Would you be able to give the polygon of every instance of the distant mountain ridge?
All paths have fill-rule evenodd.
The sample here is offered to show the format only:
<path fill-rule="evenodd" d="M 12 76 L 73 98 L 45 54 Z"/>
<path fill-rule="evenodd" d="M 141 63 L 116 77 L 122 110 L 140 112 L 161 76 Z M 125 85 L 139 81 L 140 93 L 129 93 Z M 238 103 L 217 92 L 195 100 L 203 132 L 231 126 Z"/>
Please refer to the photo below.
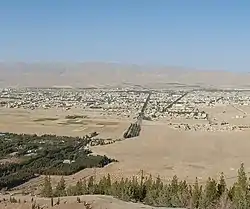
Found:
<path fill-rule="evenodd" d="M 175 83 L 182 85 L 192 85 L 204 87 L 237 88 L 250 88 L 250 73 L 237 73 L 222 71 L 208 71 L 196 70 L 174 67 L 154 66 L 113 63 L 92 62 L 78 63 L 25 63 L 21 62 L 13 63 L 6 63 L 2 62 L 0 65 L 0 87 L 51 87 L 55 86 L 88 87 L 121 86 L 130 84 L 143 86 L 147 88 L 168 88 Z"/>

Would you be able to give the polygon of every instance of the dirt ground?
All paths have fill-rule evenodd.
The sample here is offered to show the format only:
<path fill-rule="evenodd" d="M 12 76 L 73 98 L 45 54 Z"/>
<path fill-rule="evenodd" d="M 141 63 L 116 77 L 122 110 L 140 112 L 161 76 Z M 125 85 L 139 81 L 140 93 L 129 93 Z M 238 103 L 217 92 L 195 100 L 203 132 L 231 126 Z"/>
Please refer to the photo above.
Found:
<path fill-rule="evenodd" d="M 105 138 L 106 137 L 118 138 L 122 136 L 123 133 L 126 129 L 129 123 L 129 120 L 122 120 L 116 117 L 107 117 L 102 115 L 98 112 L 84 110 L 75 108 L 67 111 L 62 109 L 38 109 L 34 110 L 24 109 L 14 109 L 0 108 L 0 131 L 3 132 L 28 133 L 45 134 L 43 133 L 52 134 L 63 135 L 78 136 L 82 136 L 90 133 L 95 131 L 101 134 L 100 136 Z M 69 115 L 80 115 L 85 117 L 83 118 L 72 120 L 64 118 Z"/>
<path fill-rule="evenodd" d="M 111 197 L 105 196 L 92 195 L 88 195 L 86 196 L 80 196 L 79 198 L 81 199 L 81 203 L 77 203 L 77 197 L 66 197 L 60 198 L 60 205 L 56 205 L 53 207 L 51 207 L 51 203 L 50 199 L 40 198 L 34 198 L 33 202 L 34 201 L 38 204 L 39 204 L 41 208 L 47 209 L 51 208 L 64 209 L 70 209 L 68 208 L 77 209 L 82 209 L 86 208 L 85 205 L 84 200 L 87 204 L 91 204 L 91 209 L 143 209 L 141 208 L 148 209 L 155 209 L 155 207 L 152 207 L 137 203 L 125 202 Z M 16 200 L 20 200 L 21 203 L 15 203 L 17 204 L 7 202 L 7 201 L 3 202 L 3 200 L 0 204 L 0 209 L 30 209 L 32 204 L 31 201 L 31 197 L 23 196 L 15 196 Z M 0 196 L 0 201 L 4 198 L 8 200 L 10 196 Z M 54 198 L 54 203 L 56 203 L 58 199 Z"/>
<path fill-rule="evenodd" d="M 115 158 L 120 162 L 104 168 L 106 171 L 111 173 L 115 172 L 135 174 L 139 169 L 143 169 L 145 173 L 150 173 L 155 176 L 160 175 L 163 179 L 168 180 L 174 175 L 177 174 L 179 178 L 188 180 L 191 184 L 197 176 L 201 181 L 205 181 L 209 175 L 210 176 L 217 178 L 222 171 L 228 178 L 236 175 L 241 162 L 245 163 L 246 170 L 250 171 L 250 160 L 249 145 L 250 147 L 249 136 L 250 132 L 180 132 L 177 130 L 173 130 L 163 125 L 144 125 L 141 136 L 136 139 L 117 143 L 112 145 L 94 148 L 95 152 L 108 155 Z"/>
<path fill-rule="evenodd" d="M 100 169 L 86 169 L 66 178 L 67 183 L 74 183 L 80 179 L 91 175 L 100 176 L 110 173 L 115 178 L 119 178 L 122 176 L 141 175 L 141 169 L 144 175 L 152 174 L 156 178 L 159 174 L 164 181 L 169 181 L 176 173 L 180 179 L 185 179 L 192 184 L 197 176 L 202 184 L 209 176 L 217 178 L 223 171 L 229 182 L 235 180 L 231 177 L 237 176 L 237 170 L 242 162 L 244 162 L 246 171 L 250 173 L 250 154 L 249 150 L 250 144 L 249 138 L 250 134 L 250 130 L 240 131 L 221 132 L 191 131 L 181 131 L 172 129 L 167 125 L 167 121 L 155 122 L 143 121 L 142 130 L 140 136 L 133 139 L 129 139 L 109 145 L 93 147 L 94 152 L 100 154 L 104 154 L 119 161 Z M 90 117 L 85 120 L 85 124 L 76 124 L 62 125 L 57 123 L 64 121 L 66 115 L 74 114 L 78 114 L 80 110 L 69 112 L 64 112 L 60 110 L 41 110 L 33 111 L 13 109 L 0 109 L 0 129 L 2 132 L 7 131 L 29 133 L 51 133 L 61 135 L 76 135 L 80 136 L 93 131 L 100 132 L 101 135 L 108 137 L 120 137 L 131 121 L 127 121 L 115 118 L 105 118 L 103 116 L 82 112 Z M 230 121 L 236 115 L 240 113 L 232 107 L 226 107 L 226 112 L 230 113 L 228 117 L 224 112 L 225 108 L 218 107 L 210 110 L 215 117 L 219 118 L 223 116 L 222 120 L 226 119 Z M 34 119 L 45 118 L 59 118 L 54 120 L 35 122 Z M 35 184 L 42 180 L 32 180 L 25 185 Z M 242 122 L 250 124 L 248 114 Z M 55 181 L 59 180 L 59 177 L 54 177 Z M 245 108 L 245 110 L 250 112 L 250 108 Z M 95 125 L 102 122 L 102 126 Z M 237 123 L 241 123 L 239 118 Z"/>

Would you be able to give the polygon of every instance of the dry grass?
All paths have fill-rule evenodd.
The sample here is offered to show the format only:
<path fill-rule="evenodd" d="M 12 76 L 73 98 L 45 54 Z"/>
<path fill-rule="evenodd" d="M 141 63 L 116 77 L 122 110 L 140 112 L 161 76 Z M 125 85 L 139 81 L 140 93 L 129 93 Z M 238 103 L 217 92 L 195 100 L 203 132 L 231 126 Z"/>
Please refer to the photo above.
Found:
<path fill-rule="evenodd" d="M 156 209 L 153 207 L 147 206 L 137 203 L 124 202 L 111 197 L 106 196 L 94 195 L 88 195 L 86 196 L 79 196 L 80 200 L 81 200 L 79 204 L 77 201 L 77 197 L 66 197 L 60 198 L 60 204 L 53 207 L 50 206 L 50 199 L 40 198 L 34 198 L 34 202 L 42 208 L 46 208 L 49 209 L 53 208 L 62 209 L 96 209 L 142 209 L 140 208 L 149 209 Z M 31 197 L 25 196 L 20 196 L 18 195 L 14 197 L 18 200 L 20 199 L 21 203 L 22 204 L 16 204 L 7 202 L 1 202 L 0 205 L 0 209 L 31 209 L 32 202 L 31 201 Z M 54 198 L 54 203 L 56 203 L 58 198 Z M 4 197 L 8 200 L 9 198 L 8 196 Z M 0 196 L 1 201 L 4 198 Z"/>

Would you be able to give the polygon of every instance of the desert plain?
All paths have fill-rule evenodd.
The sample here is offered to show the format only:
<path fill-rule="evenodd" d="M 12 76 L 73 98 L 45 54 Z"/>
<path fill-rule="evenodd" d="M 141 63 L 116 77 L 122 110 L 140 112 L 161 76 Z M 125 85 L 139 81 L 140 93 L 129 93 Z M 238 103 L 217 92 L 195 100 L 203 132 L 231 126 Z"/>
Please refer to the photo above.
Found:
<path fill-rule="evenodd" d="M 187 131 L 175 129 L 168 125 L 170 121 L 162 119 L 161 121 L 143 121 L 140 136 L 103 146 L 96 146 L 91 149 L 96 153 L 109 156 L 119 161 L 98 170 L 97 175 L 102 175 L 110 173 L 113 176 L 128 176 L 137 175 L 141 170 L 156 177 L 160 175 L 162 179 L 169 180 L 175 175 L 191 182 L 197 177 L 205 182 L 208 176 L 218 177 L 222 171 L 228 177 L 236 176 L 239 165 L 244 161 L 246 169 L 250 171 L 248 164 L 250 156 L 249 151 L 249 130 L 227 131 L 209 131 L 203 130 L 193 131 L 195 130 Z M 100 133 L 100 136 L 114 138 L 120 138 L 129 125 L 132 121 L 110 117 L 109 118 L 82 112 L 80 113 L 89 116 L 84 123 L 74 124 L 63 124 L 64 118 L 67 114 L 79 114 L 80 110 L 72 110 L 68 111 L 58 110 L 43 110 L 9 109 L 1 108 L 0 115 L 0 127 L 2 132 L 7 132 L 37 134 L 49 134 L 79 136 L 96 131 Z M 210 108 L 209 111 L 220 116 L 227 108 L 229 114 L 235 115 L 239 114 L 238 110 L 228 107 L 222 108 Z M 90 169 L 81 171 L 73 175 L 76 181 L 97 169 Z M 247 118 L 235 120 L 230 118 L 233 124 L 248 124 Z M 250 113 L 250 108 L 245 109 Z M 52 118 L 57 120 L 48 120 Z"/>
<path fill-rule="evenodd" d="M 246 86 L 242 87 L 246 78 L 237 75 L 242 81 L 237 87 L 235 79 L 229 88 L 229 80 L 223 85 L 215 86 L 219 81 L 212 80 L 209 87 L 209 78 L 203 83 L 193 82 L 199 80 L 199 75 L 185 71 L 180 71 L 177 77 L 179 68 L 171 71 L 162 69 L 155 71 L 164 75 L 171 74 L 165 77 L 155 75 L 150 80 L 151 71 L 144 74 L 134 66 L 137 75 L 131 78 L 132 68 L 124 73 L 125 69 L 120 70 L 116 65 L 112 67 L 108 74 L 119 77 L 119 83 L 114 83 L 114 76 L 109 83 L 106 76 L 102 82 L 101 70 L 95 70 L 100 68 L 100 64 L 87 64 L 93 68 L 91 85 L 79 87 L 80 68 L 74 71 L 77 75 L 77 87 L 73 86 L 74 76 L 69 76 L 69 84 L 65 78 L 70 71 L 56 71 L 51 74 L 55 77 L 54 86 L 52 81 L 48 80 L 51 71 L 39 72 L 46 85 L 41 87 L 42 83 L 40 79 L 37 87 L 30 79 L 37 75 L 27 69 L 22 71 L 23 66 L 16 69 L 16 73 L 24 77 L 24 83 L 6 71 L 1 81 L 3 86 L 0 100 L 1 104 L 0 111 L 0 132 L 6 132 L 36 134 L 49 134 L 73 136 L 82 136 L 96 131 L 101 138 L 122 139 L 111 144 L 90 147 L 94 153 L 114 158 L 118 161 L 101 168 L 87 168 L 65 178 L 67 184 L 74 184 L 80 179 L 93 175 L 98 178 L 109 173 L 113 179 L 141 175 L 152 175 L 155 179 L 159 175 L 163 181 L 169 182 L 174 175 L 192 184 L 197 176 L 201 184 L 206 181 L 209 176 L 218 179 L 219 175 L 223 172 L 229 184 L 237 175 L 237 170 L 241 163 L 245 164 L 246 171 L 250 173 L 250 143 L 249 139 L 250 133 L 250 92 Z M 124 139 L 124 133 L 132 123 L 136 123 L 150 91 L 151 96 L 140 122 L 141 130 L 139 135 L 131 138 Z M 25 183 L 16 188 L 16 191 L 39 186 L 43 177 L 40 176 Z M 81 119 L 71 120 L 66 118 L 70 115 L 81 115 Z M 58 181 L 60 176 L 51 176 L 52 181 Z M 83 69 L 83 80 L 87 78 Z M 110 66 L 104 63 L 104 70 Z M 168 81 L 172 74 L 172 82 Z M 217 76 L 215 71 L 212 78 Z M 138 79 L 139 87 L 135 79 Z M 91 74 L 89 69 L 88 76 Z M 4 68 L 2 63 L 2 72 Z M 159 82 L 155 79 L 159 78 Z"/>

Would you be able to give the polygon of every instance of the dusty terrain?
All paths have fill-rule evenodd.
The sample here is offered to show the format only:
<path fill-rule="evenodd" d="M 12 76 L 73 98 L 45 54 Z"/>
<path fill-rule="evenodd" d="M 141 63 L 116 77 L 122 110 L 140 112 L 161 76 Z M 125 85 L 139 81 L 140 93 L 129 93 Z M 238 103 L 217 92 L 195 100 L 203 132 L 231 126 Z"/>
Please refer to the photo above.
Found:
<path fill-rule="evenodd" d="M 213 132 L 199 131 L 182 131 L 173 129 L 168 126 L 169 120 L 163 121 L 143 121 L 142 131 L 139 137 L 126 140 L 109 145 L 93 147 L 92 150 L 99 154 L 104 154 L 119 161 L 101 169 L 86 169 L 66 178 L 67 183 L 71 184 L 82 178 L 93 175 L 98 177 L 110 173 L 114 179 L 123 176 L 141 175 L 141 170 L 144 170 L 144 175 L 151 174 L 156 178 L 159 174 L 164 181 L 169 181 L 176 173 L 179 178 L 188 180 L 191 184 L 197 176 L 202 183 L 210 176 L 217 178 L 222 171 L 229 178 L 236 176 L 241 162 L 245 163 L 246 170 L 250 171 L 249 135 L 250 131 L 247 129 L 239 131 L 217 131 Z M 115 118 L 104 118 L 96 113 L 96 115 L 83 112 L 84 115 L 89 114 L 89 118 L 82 124 L 61 124 L 67 114 L 79 113 L 80 110 L 70 110 L 73 112 L 67 112 L 60 110 L 33 110 L 11 109 L 0 109 L 0 128 L 2 132 L 6 131 L 24 133 L 35 133 L 39 134 L 48 133 L 62 135 L 70 135 L 81 136 L 92 131 L 100 132 L 100 136 L 117 138 L 121 137 L 124 131 L 128 126 L 131 121 Z M 238 110 L 230 106 L 228 107 L 220 107 L 210 108 L 208 111 L 222 121 L 225 119 L 233 124 L 249 124 L 249 116 L 244 118 L 236 119 L 232 116 L 240 114 Z M 22 186 L 38 185 L 42 181 L 41 177 L 25 184 Z M 54 118 L 58 120 L 40 120 L 47 117 Z M 250 108 L 245 107 L 246 114 L 250 113 Z M 54 177 L 54 181 L 58 181 L 60 177 Z"/>
<path fill-rule="evenodd" d="M 51 134 L 63 135 L 78 136 L 82 136 L 90 133 L 95 131 L 101 134 L 100 136 L 105 138 L 106 137 L 117 138 L 121 137 L 123 132 L 127 127 L 130 121 L 126 120 L 119 120 L 119 118 L 111 117 L 108 118 L 99 114 L 96 110 L 94 111 L 84 111 L 81 109 L 74 109 L 67 111 L 60 109 L 38 109 L 34 110 L 24 109 L 18 109 L 0 108 L 0 128 L 1 132 L 29 133 L 44 134 L 44 133 Z M 68 115 L 84 115 L 85 118 L 77 120 L 72 121 L 65 118 Z"/>
<path fill-rule="evenodd" d="M 208 176 L 217 178 L 223 171 L 229 184 L 237 175 L 237 171 L 241 162 L 245 163 L 246 172 L 250 172 L 250 161 L 249 142 L 250 129 L 246 128 L 238 131 L 183 131 L 171 128 L 168 123 L 184 123 L 194 124 L 209 123 L 206 121 L 175 119 L 176 120 L 163 119 L 158 121 L 143 121 L 141 133 L 139 137 L 118 142 L 110 145 L 93 147 L 92 151 L 115 159 L 119 161 L 99 169 L 86 169 L 65 178 L 67 184 L 74 184 L 80 179 L 93 175 L 98 178 L 109 173 L 113 178 L 130 177 L 134 175 L 145 175 L 161 176 L 162 180 L 169 181 L 176 173 L 180 179 L 185 179 L 192 184 L 197 176 L 201 183 L 205 183 Z M 248 88 L 250 74 L 236 74 L 228 72 L 203 71 L 197 72 L 191 70 L 160 67 L 149 67 L 103 63 L 61 64 L 34 64 L 16 63 L 12 64 L 0 63 L 0 87 L 12 86 L 53 87 L 51 86 L 79 87 L 141 86 L 155 88 L 171 88 L 181 86 L 192 88 L 201 87 L 227 87 Z M 60 109 L 38 109 L 34 110 L 26 109 L 12 109 L 0 108 L 0 132 L 5 132 L 49 134 L 80 136 L 96 131 L 104 138 L 120 138 L 133 120 L 103 115 L 96 110 L 90 111 L 74 108 L 68 111 Z M 233 125 L 250 126 L 250 106 L 238 107 L 229 105 L 225 106 L 209 107 L 203 109 L 212 117 L 216 117 L 219 122 L 226 121 Z M 95 200 L 95 208 L 148 208 L 137 204 L 125 203 L 112 198 L 84 196 L 88 202 Z M 43 177 L 38 177 L 17 188 L 20 191 L 25 189 L 38 188 L 43 181 Z M 0 203 L 0 208 L 12 208 L 29 209 L 31 205 L 27 204 L 16 205 Z M 68 203 L 57 208 L 82 208 L 82 205 L 75 203 L 75 197 L 72 197 L 73 202 L 67 199 Z M 75 114 L 85 115 L 85 117 L 73 123 L 65 119 L 66 116 Z M 52 183 L 56 183 L 61 177 L 58 176 L 52 176 Z M 38 199 L 43 204 L 47 204 L 48 200 Z M 28 197 L 20 197 L 20 199 Z"/>
<path fill-rule="evenodd" d="M 51 201 L 50 203 L 50 199 L 40 198 L 34 198 L 34 201 L 41 207 L 49 209 L 49 208 L 66 209 L 70 208 L 75 209 L 86 209 L 84 201 L 88 204 L 90 204 L 92 208 L 90 209 L 143 209 L 141 208 L 148 209 L 155 209 L 155 207 L 152 207 L 137 203 L 125 202 L 122 201 L 111 197 L 105 196 L 91 195 L 87 195 L 89 196 L 80 196 L 81 202 L 82 203 L 77 203 L 76 198 L 78 197 L 66 197 L 60 198 L 60 205 L 57 205 L 53 207 L 50 207 Z M 7 202 L 1 202 L 0 205 L 0 209 L 11 209 L 15 208 L 22 209 L 30 209 L 32 204 L 31 201 L 31 197 L 16 196 L 17 201 L 18 200 L 20 199 L 21 204 L 17 203 L 16 204 Z M 0 200 L 3 200 L 4 197 L 7 201 L 9 198 L 9 196 L 0 196 Z M 58 198 L 55 198 L 54 202 L 56 202 Z"/>
<path fill-rule="evenodd" d="M 22 86 L 41 87 L 63 86 L 68 87 L 99 87 L 122 86 L 135 86 L 133 85 L 155 88 L 172 88 L 175 86 L 192 86 L 197 87 L 201 86 L 205 87 L 209 86 L 224 87 L 230 87 L 249 88 L 250 73 L 235 73 L 223 71 L 206 71 L 164 66 L 148 66 L 127 64 L 95 62 L 75 63 L 21 63 L 0 63 L 0 87 L 13 86 L 18 87 Z"/>

